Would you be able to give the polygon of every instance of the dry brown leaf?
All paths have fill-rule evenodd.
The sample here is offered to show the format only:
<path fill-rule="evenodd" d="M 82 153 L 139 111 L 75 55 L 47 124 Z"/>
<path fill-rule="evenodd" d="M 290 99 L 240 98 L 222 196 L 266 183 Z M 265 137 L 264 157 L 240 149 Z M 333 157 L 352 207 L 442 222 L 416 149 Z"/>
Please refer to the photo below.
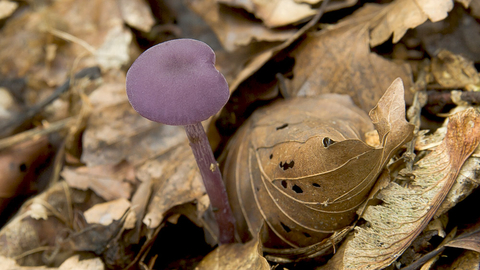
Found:
<path fill-rule="evenodd" d="M 149 160 L 137 170 L 137 178 L 144 182 L 151 181 L 153 192 L 146 214 L 142 222 L 150 228 L 155 228 L 160 224 L 164 217 L 166 212 L 175 206 L 179 205 L 199 199 L 205 194 L 205 191 L 197 165 L 185 137 L 184 138 L 184 143 L 175 147 L 172 147 L 169 152 L 155 159 Z"/>
<path fill-rule="evenodd" d="M 317 244 L 327 237 L 343 229 L 355 220 L 356 210 L 365 200 L 378 175 L 395 150 L 412 137 L 413 127 L 406 122 L 402 83 L 398 78 L 389 88 L 370 115 L 371 119 L 360 109 L 353 104 L 349 97 L 331 94 L 308 98 L 297 98 L 278 103 L 255 113 L 230 144 L 224 172 L 232 207 L 236 216 L 239 233 L 244 241 L 258 232 L 264 222 L 271 233 L 267 239 L 262 239 L 267 247 L 299 248 Z M 364 143 L 366 133 L 374 129 L 374 125 L 380 136 L 381 147 L 375 148 Z"/>
<path fill-rule="evenodd" d="M 348 243 L 343 261 L 346 269 L 381 269 L 391 264 L 410 244 L 422 231 L 439 208 L 456 180 L 460 170 L 465 161 L 476 148 L 480 140 L 480 117 L 477 111 L 470 109 L 450 117 L 446 136 L 441 145 L 422 159 L 416 163 L 416 168 L 412 172 L 415 178 L 408 187 L 403 187 L 393 182 L 385 189 L 380 192 L 376 197 L 384 201 L 383 205 L 368 207 L 362 217 L 370 223 L 369 228 L 357 227 L 354 239 Z"/>
<path fill-rule="evenodd" d="M 86 192 L 70 189 L 63 181 L 52 186 L 43 193 L 35 197 L 24 204 L 18 214 L 6 225 L 0 230 L 0 256 L 15 258 L 20 265 L 41 265 L 45 263 L 44 259 L 47 257 L 57 244 L 57 236 L 59 232 L 67 232 L 73 230 L 74 218 L 74 212 L 80 210 L 73 205 L 90 208 L 94 204 L 102 201 L 96 197 L 90 195 Z"/>
<path fill-rule="evenodd" d="M 480 253 L 480 230 L 477 229 L 477 230 L 460 235 L 451 241 L 450 241 L 444 246 L 466 249 Z"/>
<path fill-rule="evenodd" d="M 16 17 L 9 20 L 2 29 L 0 60 L 3 64 L 1 68 L 2 73 L 7 74 L 12 77 L 30 76 L 28 82 L 34 86 L 43 83 L 50 86 L 60 85 L 68 77 L 74 61 L 78 69 L 97 64 L 95 52 L 100 49 L 97 55 L 101 59 L 108 55 L 110 61 L 115 58 L 115 63 L 121 62 L 125 65 L 130 58 L 124 48 L 130 46 L 131 34 L 123 24 L 117 1 L 113 0 L 102 1 L 90 0 L 80 2 L 73 0 L 55 1 L 50 5 L 43 8 L 35 9 L 36 5 L 32 5 Z M 104 53 L 107 48 L 115 48 L 116 55 Z M 121 41 L 113 47 L 109 46 L 115 41 Z M 31 100 L 39 100 L 34 95 Z"/>
<path fill-rule="evenodd" d="M 393 34 L 393 42 L 396 43 L 401 39 L 408 29 L 414 28 L 423 23 L 428 19 L 433 22 L 437 22 L 446 18 L 449 12 L 453 7 L 453 0 L 397 0 L 382 8 L 378 14 L 379 18 L 374 19 L 374 23 L 370 35 L 370 45 L 373 47 L 383 43 Z M 373 6 L 366 6 L 375 8 Z"/>
<path fill-rule="evenodd" d="M 456 88 L 464 88 L 468 85 L 480 85 L 480 76 L 474 65 L 474 62 L 460 55 L 453 54 L 452 52 L 445 50 L 441 50 L 431 62 L 431 72 L 435 79 L 442 87 L 455 89 Z"/>
<path fill-rule="evenodd" d="M 257 238 L 256 238 L 244 244 L 237 243 L 222 245 L 217 248 L 206 256 L 195 269 L 198 270 L 248 270 L 252 269 L 259 270 L 269 270 L 270 266 L 266 259 L 262 257 L 261 244 Z"/>
<path fill-rule="evenodd" d="M 387 6 L 367 5 L 348 18 L 325 30 L 308 35 L 302 42 L 290 55 L 296 60 L 293 72 L 293 78 L 287 85 L 289 93 L 293 96 L 310 96 L 328 93 L 349 94 L 359 107 L 366 111 L 372 109 L 376 102 L 383 94 L 385 90 L 395 78 L 401 77 L 404 81 L 408 90 L 411 84 L 411 72 L 409 66 L 405 64 L 398 64 L 384 58 L 370 51 L 369 42 L 369 31 L 375 23 L 375 18 L 387 10 Z M 407 102 L 411 101 L 411 92 L 407 91 Z"/>
<path fill-rule="evenodd" d="M 459 255 L 451 265 L 451 269 L 466 270 L 475 270 L 480 269 L 480 253 L 472 251 L 465 251 Z"/>
<path fill-rule="evenodd" d="M 297 31 L 293 29 L 289 30 L 281 30 L 269 29 L 259 22 L 251 21 L 240 13 L 227 7 L 220 6 L 216 0 L 188 0 L 187 2 L 189 7 L 202 17 L 210 26 L 216 34 L 222 45 L 227 51 L 233 51 L 239 47 L 248 45 L 254 41 L 269 41 L 267 42 L 283 41 L 292 36 Z"/>

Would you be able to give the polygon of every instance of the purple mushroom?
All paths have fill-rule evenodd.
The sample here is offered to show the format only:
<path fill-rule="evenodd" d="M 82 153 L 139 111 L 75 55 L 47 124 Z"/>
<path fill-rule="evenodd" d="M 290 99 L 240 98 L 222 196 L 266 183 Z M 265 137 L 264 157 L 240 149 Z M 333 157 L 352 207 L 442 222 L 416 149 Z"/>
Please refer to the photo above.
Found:
<path fill-rule="evenodd" d="M 147 50 L 138 57 L 127 72 L 126 87 L 128 98 L 133 108 L 142 116 L 153 121 L 169 125 L 180 125 L 184 126 L 194 155 L 201 173 L 205 187 L 211 203 L 219 229 L 219 244 L 234 243 L 235 221 L 229 203 L 222 177 L 201 122 L 216 114 L 225 104 L 229 98 L 228 84 L 223 76 L 215 67 L 215 55 L 213 50 L 203 42 L 191 39 L 176 39 L 159 44 Z"/>

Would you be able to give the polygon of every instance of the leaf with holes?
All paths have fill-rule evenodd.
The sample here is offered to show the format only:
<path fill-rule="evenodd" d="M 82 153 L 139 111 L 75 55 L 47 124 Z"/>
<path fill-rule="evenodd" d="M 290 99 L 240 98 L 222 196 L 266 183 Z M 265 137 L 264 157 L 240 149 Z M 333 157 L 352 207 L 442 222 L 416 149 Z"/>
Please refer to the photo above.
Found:
<path fill-rule="evenodd" d="M 296 250 L 311 246 L 318 246 L 323 241 L 331 246 L 327 238 L 350 225 L 356 218 L 356 210 L 365 200 L 377 177 L 396 150 L 413 136 L 413 127 L 405 121 L 404 89 L 401 80 L 397 78 L 371 112 L 370 117 L 353 103 L 348 96 L 331 94 L 307 98 L 296 98 L 276 103 L 253 114 L 251 118 L 241 129 L 228 146 L 229 152 L 225 163 L 224 172 L 231 203 L 236 216 L 239 234 L 244 241 L 256 235 L 266 223 L 262 236 L 267 253 L 272 248 L 286 248 Z M 365 143 L 365 134 L 376 129 L 382 146 L 376 148 Z M 339 241 L 337 236 L 333 242 Z"/>

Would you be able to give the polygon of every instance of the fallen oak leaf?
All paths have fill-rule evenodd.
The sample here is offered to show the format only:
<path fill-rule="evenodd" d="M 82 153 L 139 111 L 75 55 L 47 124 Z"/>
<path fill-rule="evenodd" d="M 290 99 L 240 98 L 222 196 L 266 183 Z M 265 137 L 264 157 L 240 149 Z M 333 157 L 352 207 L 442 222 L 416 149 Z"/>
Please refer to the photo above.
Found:
<path fill-rule="evenodd" d="M 403 187 L 393 182 L 376 196 L 385 203 L 378 206 L 369 206 L 362 217 L 371 224 L 368 228 L 357 227 L 355 237 L 347 245 L 343 262 L 346 269 L 381 269 L 391 264 L 395 259 L 399 257 L 410 244 L 422 231 L 439 208 L 457 179 L 460 169 L 466 160 L 477 147 L 480 140 L 480 114 L 472 108 L 450 117 L 446 137 L 437 148 L 415 164 L 417 168 L 412 171 L 415 178 L 409 187 Z"/>
<path fill-rule="evenodd" d="M 290 249 L 290 255 L 287 251 L 277 252 L 278 256 L 294 260 L 305 255 L 297 252 L 301 248 L 316 246 L 319 250 L 308 249 L 309 254 L 317 254 L 325 247 L 319 244 L 323 241 L 330 247 L 346 234 L 337 234 L 355 220 L 357 208 L 363 203 L 381 170 L 396 150 L 413 136 L 413 127 L 406 122 L 401 79 L 397 79 L 392 84 L 370 115 L 371 119 L 360 109 L 354 105 L 349 97 L 340 95 L 325 95 L 307 98 L 296 98 L 278 103 L 254 113 L 249 121 L 234 138 L 228 147 L 229 152 L 223 169 L 232 207 L 235 213 L 240 237 L 244 241 L 257 234 L 264 223 L 269 231 L 261 237 L 266 248 L 275 253 L 274 248 Z M 364 134 L 374 129 L 374 124 L 381 138 L 381 146 L 376 148 L 364 143 Z M 333 238 L 327 239 L 331 234 Z"/>
<path fill-rule="evenodd" d="M 379 23 L 377 17 L 385 19 L 384 13 L 388 14 L 388 6 L 382 5 L 366 5 L 337 24 L 315 33 L 310 33 L 289 55 L 295 59 L 295 65 L 293 69 L 293 79 L 286 81 L 289 96 L 312 96 L 327 93 L 348 94 L 360 108 L 366 111 L 372 109 L 383 94 L 385 90 L 395 78 L 401 77 L 405 84 L 405 88 L 409 90 L 411 83 L 411 71 L 408 64 L 392 62 L 370 51 L 370 30 Z M 406 95 L 407 104 L 413 96 L 407 90 Z"/>

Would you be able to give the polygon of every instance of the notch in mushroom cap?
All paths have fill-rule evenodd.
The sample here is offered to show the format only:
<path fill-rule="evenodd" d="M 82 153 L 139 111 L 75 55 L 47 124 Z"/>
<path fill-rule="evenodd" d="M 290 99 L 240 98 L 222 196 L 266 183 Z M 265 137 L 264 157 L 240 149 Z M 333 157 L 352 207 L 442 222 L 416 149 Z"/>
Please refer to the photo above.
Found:
<path fill-rule="evenodd" d="M 126 84 L 128 99 L 135 110 L 144 117 L 153 121 L 170 125 L 190 125 L 207 119 L 218 112 L 226 103 L 229 97 L 228 85 L 224 77 L 215 67 L 215 53 L 208 45 L 200 41 L 191 39 L 176 39 L 159 44 L 147 50 L 137 58 L 128 71 Z"/>
<path fill-rule="evenodd" d="M 229 96 L 228 84 L 223 76 L 215 67 L 215 53 L 206 43 L 190 39 L 176 39 L 159 44 L 149 49 L 137 58 L 127 73 L 126 85 L 128 98 L 134 109 L 142 116 L 153 121 L 170 125 L 184 125 L 191 148 L 197 162 L 219 229 L 219 244 L 234 243 L 235 227 L 235 220 L 232 213 L 221 174 L 201 122 L 218 112 L 228 100 Z"/>

